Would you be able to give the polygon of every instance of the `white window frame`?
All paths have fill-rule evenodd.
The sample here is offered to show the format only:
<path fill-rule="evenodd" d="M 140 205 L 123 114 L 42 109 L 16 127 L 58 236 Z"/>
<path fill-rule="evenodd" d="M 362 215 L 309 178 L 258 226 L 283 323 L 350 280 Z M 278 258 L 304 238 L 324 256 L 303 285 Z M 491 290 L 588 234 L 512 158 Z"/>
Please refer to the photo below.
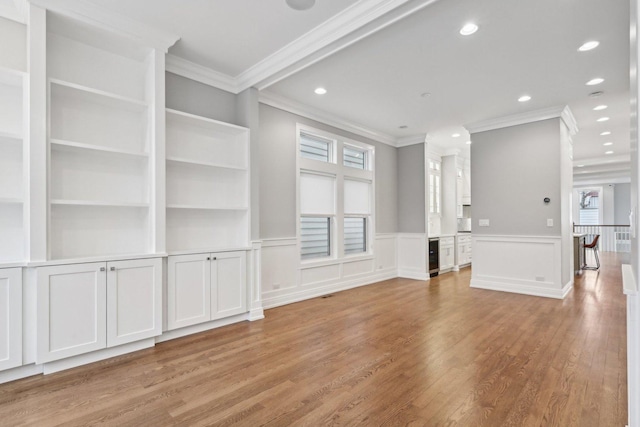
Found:
<path fill-rule="evenodd" d="M 373 258 L 374 250 L 375 226 L 375 175 L 374 171 L 375 159 L 375 148 L 371 145 L 357 141 L 301 124 L 296 125 L 296 225 L 297 251 L 301 266 L 334 264 L 346 260 Z M 319 214 L 301 214 L 300 197 L 300 176 L 304 173 L 320 174 L 335 177 L 335 210 L 334 215 Z M 300 218 L 304 216 L 325 216 L 330 217 L 330 257 L 325 257 L 302 260 L 301 251 L 301 223 Z M 344 212 L 344 183 L 345 179 L 357 180 L 367 182 L 370 186 L 370 193 L 369 197 L 370 209 L 368 214 Z M 344 217 L 363 217 L 366 221 L 366 251 L 362 253 L 344 254 Z M 302 157 L 300 153 L 300 137 L 302 132 L 333 141 L 332 154 L 333 161 L 329 163 Z M 365 151 L 365 170 L 344 165 L 344 145 L 350 148 Z"/>

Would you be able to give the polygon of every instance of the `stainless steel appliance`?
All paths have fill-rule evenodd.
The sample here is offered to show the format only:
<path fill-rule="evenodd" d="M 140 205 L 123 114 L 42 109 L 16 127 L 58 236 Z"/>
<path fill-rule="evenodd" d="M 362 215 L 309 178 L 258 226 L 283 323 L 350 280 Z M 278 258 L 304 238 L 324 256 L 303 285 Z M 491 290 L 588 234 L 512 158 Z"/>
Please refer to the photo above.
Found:
<path fill-rule="evenodd" d="M 429 238 L 428 245 L 429 254 L 428 257 L 428 263 L 429 273 L 430 277 L 436 277 L 439 273 L 439 238 Z"/>

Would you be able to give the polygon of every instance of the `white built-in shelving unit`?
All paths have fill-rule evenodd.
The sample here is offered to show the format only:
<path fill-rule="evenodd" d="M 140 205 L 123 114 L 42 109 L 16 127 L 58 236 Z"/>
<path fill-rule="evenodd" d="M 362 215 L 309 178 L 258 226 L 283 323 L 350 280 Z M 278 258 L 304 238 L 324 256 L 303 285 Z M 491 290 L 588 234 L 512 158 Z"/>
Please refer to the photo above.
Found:
<path fill-rule="evenodd" d="M 249 129 L 174 110 L 166 109 L 166 157 L 167 249 L 169 253 L 179 253 L 220 250 L 249 246 Z"/>
<path fill-rule="evenodd" d="M 25 169 L 24 162 L 26 145 L 24 137 L 24 102 L 26 73 L 20 70 L 0 66 L 0 263 L 22 261 L 25 255 L 24 234 L 25 188 Z"/>
<path fill-rule="evenodd" d="M 113 34 L 101 31 L 67 19 L 49 15 L 47 21 L 48 132 L 49 160 L 49 259 L 72 259 L 125 254 L 145 254 L 152 251 L 152 206 L 153 190 L 152 133 L 151 129 L 154 95 L 152 88 L 153 64 L 149 50 L 136 47 Z"/>

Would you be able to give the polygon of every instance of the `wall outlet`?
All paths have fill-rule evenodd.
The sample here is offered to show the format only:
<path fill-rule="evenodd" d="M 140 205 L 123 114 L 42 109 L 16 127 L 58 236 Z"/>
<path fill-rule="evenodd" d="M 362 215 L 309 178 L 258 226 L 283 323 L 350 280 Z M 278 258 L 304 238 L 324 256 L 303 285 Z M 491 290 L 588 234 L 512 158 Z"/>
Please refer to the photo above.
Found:
<path fill-rule="evenodd" d="M 280 284 L 273 284 L 272 287 L 274 290 L 278 289 L 280 288 Z"/>
<path fill-rule="evenodd" d="M 553 219 L 549 218 L 548 220 L 547 218 L 547 227 L 553 227 L 553 223 L 554 223 Z"/>
<path fill-rule="evenodd" d="M 479 222 L 479 226 L 482 227 L 486 227 L 490 226 L 490 220 L 488 219 L 480 219 Z"/>
<path fill-rule="evenodd" d="M 545 277 L 543 276 L 537 276 L 536 275 L 535 280 L 541 282 L 545 281 Z"/>

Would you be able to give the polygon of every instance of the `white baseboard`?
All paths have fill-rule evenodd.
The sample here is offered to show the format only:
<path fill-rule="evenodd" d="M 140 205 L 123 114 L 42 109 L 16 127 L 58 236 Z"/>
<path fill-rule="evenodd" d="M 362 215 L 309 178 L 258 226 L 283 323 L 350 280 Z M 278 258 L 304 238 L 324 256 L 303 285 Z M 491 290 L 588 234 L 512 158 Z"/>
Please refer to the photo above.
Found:
<path fill-rule="evenodd" d="M 569 292 L 572 288 L 570 283 L 562 289 L 552 289 L 533 286 L 528 286 L 521 283 L 509 283 L 503 281 L 499 282 L 475 279 L 471 279 L 470 287 L 474 288 L 506 292 L 522 294 L 534 296 L 558 299 L 563 299 Z"/>
<path fill-rule="evenodd" d="M 398 270 L 397 277 L 404 278 L 413 279 L 415 280 L 426 281 L 430 280 L 430 277 L 428 273 L 423 271 L 411 270 Z"/>
<path fill-rule="evenodd" d="M 249 312 L 248 320 L 250 321 L 254 321 L 261 320 L 265 318 L 264 313 L 264 309 L 262 308 L 258 308 L 260 309 L 254 309 Z"/>
<path fill-rule="evenodd" d="M 122 345 L 115 347 L 84 354 L 55 361 L 43 364 L 43 372 L 45 375 L 92 363 L 114 357 L 133 352 L 152 347 L 156 344 L 154 338 L 146 339 Z"/>
<path fill-rule="evenodd" d="M 398 277 L 396 270 L 389 270 L 381 272 L 362 278 L 338 282 L 327 285 L 316 287 L 309 289 L 303 289 L 283 295 L 269 296 L 269 293 L 263 293 L 263 307 L 266 309 L 272 308 L 322 296 L 332 292 L 337 292 L 378 282 L 391 279 Z"/>
<path fill-rule="evenodd" d="M 166 331 L 161 335 L 155 338 L 155 342 L 158 343 L 198 333 L 243 321 L 250 320 L 250 313 L 243 313 L 243 314 L 232 316 L 222 319 L 215 320 L 199 324 L 189 326 L 174 330 Z M 252 320 L 258 320 L 257 318 Z"/>
<path fill-rule="evenodd" d="M 36 375 L 43 373 L 43 365 L 29 364 L 31 365 L 22 366 L 0 372 L 0 384 L 1 384 Z"/>

